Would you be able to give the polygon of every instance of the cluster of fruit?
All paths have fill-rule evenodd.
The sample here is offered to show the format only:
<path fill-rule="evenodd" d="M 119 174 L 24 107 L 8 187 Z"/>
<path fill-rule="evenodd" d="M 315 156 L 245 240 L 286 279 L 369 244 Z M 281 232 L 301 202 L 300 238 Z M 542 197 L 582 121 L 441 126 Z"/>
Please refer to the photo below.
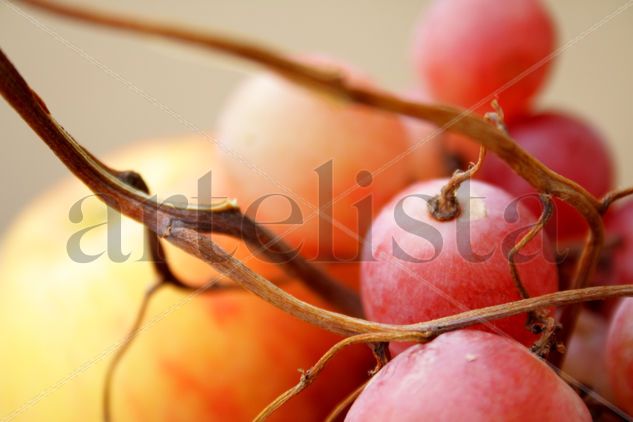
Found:
<path fill-rule="evenodd" d="M 558 249 L 583 239 L 587 225 L 571 206 L 555 200 L 553 217 L 518 251 L 514 247 L 536 223 L 544 209 L 537 192 L 499 159 L 490 155 L 473 178 L 455 186 L 456 215 L 439 219 L 430 205 L 447 185 L 448 154 L 466 163 L 477 160 L 478 143 L 435 127 L 317 93 L 267 72 L 250 77 L 231 97 L 217 123 L 217 146 L 200 136 L 137 145 L 106 160 L 115 168 L 131 168 L 141 173 L 159 196 L 236 197 L 244 211 L 297 249 L 306 258 L 360 293 L 368 320 L 401 324 L 419 322 L 559 290 Z M 26 420 L 98 420 L 106 361 L 134 320 L 134 310 L 154 281 L 142 226 L 110 212 L 74 179 L 54 188 L 21 214 L 7 235 L 0 256 L 0 337 L 10 339 L 10 347 L 0 347 L 0 371 L 11 386 L 0 398 L 0 415 L 22 412 Z M 338 337 L 297 320 L 235 288 L 210 267 L 173 247 L 166 253 L 178 276 L 194 287 L 219 278 L 225 288 L 188 296 L 169 286 L 151 300 L 145 325 L 115 372 L 112 414 L 116 420 L 248 420 L 297 379 L 296 368 L 310 366 Z M 424 14 L 417 30 L 414 57 L 420 84 L 411 97 L 487 112 L 491 99 L 498 98 L 508 132 L 522 147 L 556 172 L 575 181 L 599 199 L 613 188 L 613 165 L 601 136 L 583 120 L 558 111 L 535 112 L 532 101 L 547 79 L 556 45 L 554 23 L 539 0 L 436 0 Z M 424 345 L 391 343 L 393 358 L 373 377 L 351 407 L 346 420 L 460 420 L 541 419 L 590 420 L 592 416 L 581 398 L 555 371 L 528 349 L 539 337 L 528 329 L 528 315 L 520 315 L 445 334 Z M 633 415 L 633 298 L 617 306 L 583 311 L 564 370 Z M 273 415 L 280 420 L 319 420 L 364 381 L 372 359 L 361 346 L 346 351 L 306 390 Z M 607 213 L 607 231 L 616 241 L 607 271 L 600 272 L 595 283 L 633 283 L 633 202 Z M 327 307 L 290 276 L 236 239 L 212 234 L 212 238 L 252 268 L 304 300 Z M 372 86 L 370 79 L 349 66 L 321 56 L 309 56 L 306 62 L 338 72 L 357 85 Z M 212 169 L 211 192 L 197 192 Z M 514 251 L 515 277 L 507 256 Z"/>

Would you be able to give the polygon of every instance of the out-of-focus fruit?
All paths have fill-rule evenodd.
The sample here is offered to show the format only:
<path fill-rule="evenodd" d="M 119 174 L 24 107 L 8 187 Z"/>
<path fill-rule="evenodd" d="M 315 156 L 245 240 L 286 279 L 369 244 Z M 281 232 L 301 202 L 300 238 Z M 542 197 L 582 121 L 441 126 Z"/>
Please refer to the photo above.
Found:
<path fill-rule="evenodd" d="M 509 118 L 526 110 L 550 73 L 551 61 L 545 59 L 553 52 L 556 43 L 554 25 L 542 2 L 537 0 L 513 0 L 500 3 L 495 0 L 436 0 L 425 12 L 417 28 L 414 47 L 414 62 L 422 84 L 431 96 L 437 101 L 469 108 L 476 106 L 476 111 L 482 112 L 490 110 L 491 95 L 497 94 L 500 104 Z"/>
<path fill-rule="evenodd" d="M 371 243 L 366 247 L 361 265 L 361 289 L 363 302 L 368 318 L 377 321 L 393 323 L 411 323 L 429 320 L 476 308 L 508 302 L 519 298 L 519 294 L 512 280 L 507 255 L 510 250 L 536 221 L 532 213 L 499 188 L 479 181 L 472 181 L 462 184 L 456 195 L 463 211 L 457 219 L 444 222 L 437 221 L 429 212 L 427 201 L 438 194 L 447 181 L 442 179 L 415 184 L 397 195 L 382 211 L 372 225 L 370 236 Z M 516 256 L 517 267 L 523 284 L 530 295 L 540 295 L 557 290 L 557 275 L 548 239 L 540 233 Z M 525 328 L 525 314 L 492 322 L 487 328 L 494 327 L 527 344 L 536 338 Z M 394 351 L 402 350 L 402 345 L 394 345 Z"/>
<path fill-rule="evenodd" d="M 360 248 L 358 237 L 363 235 L 372 219 L 365 199 L 369 196 L 374 212 L 409 181 L 410 156 L 404 153 L 409 145 L 407 134 L 398 116 L 378 111 L 310 90 L 271 74 L 263 73 L 249 78 L 230 98 L 219 120 L 219 138 L 223 144 L 228 172 L 239 188 L 241 196 L 249 205 L 262 198 L 256 219 L 269 225 L 292 244 L 301 247 L 302 254 L 310 259 L 316 256 L 321 260 L 351 258 L 358 258 Z M 319 59 L 310 60 L 337 70 L 361 84 L 369 84 L 364 77 L 346 67 Z M 302 216 L 284 224 L 290 218 L 292 209 L 289 200 L 296 204 Z M 316 215 L 319 205 L 322 216 Z M 328 215 L 336 222 L 330 223 Z"/>
<path fill-rule="evenodd" d="M 608 328 L 607 320 L 601 315 L 583 308 L 579 316 L 572 336 L 568 344 L 562 369 L 563 372 L 590 388 L 604 398 L 610 400 L 612 395 L 610 389 L 607 375 L 605 355 L 606 351 L 606 340 Z"/>
<path fill-rule="evenodd" d="M 397 356 L 376 374 L 352 406 L 345 420 L 351 422 L 372 420 L 379 421 L 433 421 L 547 420 L 590 421 L 591 417 L 587 408 L 578 395 L 543 362 L 515 341 L 492 334 L 478 331 L 465 330 L 444 334 L 427 344 L 414 346 Z"/>
<path fill-rule="evenodd" d="M 615 236 L 617 243 L 613 250 L 613 266 L 611 274 L 613 278 L 607 281 L 608 284 L 626 284 L 633 283 L 633 201 L 629 201 L 621 205 L 617 204 L 610 210 L 606 223 L 607 233 L 612 236 Z"/>
<path fill-rule="evenodd" d="M 442 141 L 446 135 L 446 132 L 431 123 L 418 119 L 403 117 L 403 121 L 408 133 L 410 146 L 411 156 L 410 163 L 412 167 L 411 172 L 415 180 L 425 180 L 434 178 L 443 177 L 448 175 L 447 164 Z M 417 90 L 412 94 L 407 94 L 411 99 L 427 103 L 431 102 L 427 95 L 423 94 L 421 90 Z"/>
<path fill-rule="evenodd" d="M 633 299 L 627 298 L 622 300 L 613 317 L 610 326 L 607 339 L 606 359 L 610 383 L 616 404 L 632 416 L 633 414 Z"/>
<path fill-rule="evenodd" d="M 607 145 L 600 134 L 592 127 L 581 119 L 558 112 L 547 112 L 526 117 L 509 126 L 509 133 L 523 148 L 556 172 L 578 183 L 598 198 L 602 196 L 612 189 L 614 176 L 614 168 Z M 491 154 L 486 160 L 478 175 L 481 179 L 499 186 L 518 198 L 524 198 L 526 206 L 538 215 L 542 208 L 536 192 L 526 181 L 516 174 L 507 164 Z M 573 240 L 581 238 L 587 230 L 587 226 L 583 218 L 569 205 L 556 199 L 556 212 L 547 228 L 548 233 L 560 240 Z"/>
<path fill-rule="evenodd" d="M 81 203 L 81 217 L 76 207 L 69 218 L 69 209 L 91 193 L 76 180 L 71 180 L 49 190 L 20 215 L 5 237 L 0 259 L 0 338 L 4 339 L 0 352 L 0 370 L 4 387 L 0 396 L 0 417 L 16 414 L 18 421 L 48 420 L 69 421 L 101 420 L 101 398 L 106 368 L 117 346 L 130 329 L 143 295 L 155 278 L 144 244 L 143 227 L 126 218 L 103 225 L 108 217 L 107 208 L 93 196 Z M 248 292 L 240 291 L 195 295 L 169 287 L 157 293 L 149 308 L 146 324 L 117 369 L 113 387 L 113 418 L 117 421 L 153 421 L 250 420 L 274 398 L 299 380 L 297 369 L 310 367 L 338 338 L 279 311 Z M 202 139 L 180 139 L 137 145 L 106 161 L 116 168 L 138 170 L 161 198 L 180 193 L 190 199 L 197 194 L 196 180 L 212 169 L 214 197 L 231 194 L 211 143 Z M 320 420 L 331 408 L 365 378 L 368 357 L 361 348 L 333 361 L 334 367 L 310 389 L 280 409 L 277 420 Z M 168 246 L 167 253 L 176 271 L 196 286 L 218 273 L 202 262 Z M 236 256 L 271 279 L 283 273 L 267 262 L 250 259 L 250 252 L 236 240 L 215 238 L 229 251 L 237 247 Z M 89 229 L 81 238 L 80 250 L 87 255 L 108 252 L 89 263 L 79 263 L 79 249 L 66 249 L 69 238 L 83 229 Z M 283 285 L 303 299 L 317 303 L 312 295 L 294 281 Z M 117 263 L 118 235 L 121 240 L 120 252 L 131 255 Z"/>

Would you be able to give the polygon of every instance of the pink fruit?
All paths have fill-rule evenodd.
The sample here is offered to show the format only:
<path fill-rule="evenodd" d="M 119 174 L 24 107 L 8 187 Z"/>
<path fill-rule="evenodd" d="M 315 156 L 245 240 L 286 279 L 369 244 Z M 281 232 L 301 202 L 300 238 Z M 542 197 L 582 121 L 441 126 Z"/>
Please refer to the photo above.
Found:
<path fill-rule="evenodd" d="M 581 119 L 558 112 L 547 112 L 526 117 L 509 126 L 510 135 L 525 149 L 554 171 L 578 183 L 595 196 L 600 197 L 613 188 L 613 164 L 608 149 L 602 136 L 592 127 Z M 523 179 L 515 173 L 507 164 L 491 154 L 478 175 L 481 179 L 499 186 L 513 195 L 524 200 L 526 205 L 538 215 L 542 207 L 535 190 Z M 556 213 L 548 227 L 548 233 L 560 240 L 572 240 L 582 237 L 588 228 L 584 220 L 570 205 L 556 200 Z"/>
<path fill-rule="evenodd" d="M 368 206 L 358 204 L 369 197 L 374 209 L 378 209 L 397 191 L 406 185 L 410 177 L 407 134 L 398 115 L 378 111 L 298 86 L 282 78 L 265 72 L 249 78 L 230 98 L 219 120 L 219 138 L 222 144 L 227 172 L 237 187 L 236 197 L 245 198 L 241 206 L 253 216 L 256 210 L 249 208 L 259 199 L 263 199 L 256 214 L 257 220 L 266 224 L 295 246 L 308 258 L 357 258 L 360 248 L 359 236 L 365 232 L 371 220 L 370 213 L 358 211 Z M 369 84 L 364 77 L 346 67 L 326 61 L 327 66 L 365 84 Z M 292 202 L 300 214 L 287 221 L 292 214 Z M 323 65 L 323 60 L 319 59 L 316 64 Z M 384 166 L 394 159 L 393 165 Z"/>
<path fill-rule="evenodd" d="M 633 415 L 633 299 L 627 298 L 622 300 L 613 317 L 609 330 L 607 341 L 606 360 L 611 387 L 615 398 L 616 404 L 629 414 Z"/>
<path fill-rule="evenodd" d="M 608 328 L 607 320 L 602 315 L 583 308 L 579 316 L 572 336 L 568 344 L 562 369 L 564 373 L 588 387 L 605 399 L 611 399 L 611 394 L 607 376 L 605 355 L 606 351 L 606 340 Z"/>
<path fill-rule="evenodd" d="M 532 213 L 499 188 L 479 181 L 472 181 L 461 186 L 457 193 L 458 200 L 462 207 L 462 215 L 455 220 L 444 222 L 436 221 L 429 213 L 426 200 L 439 193 L 446 180 L 435 180 L 416 184 L 396 196 L 382 211 L 373 223 L 361 265 L 361 289 L 363 303 L 368 317 L 372 320 L 393 323 L 411 323 L 424 321 L 486 306 L 508 302 L 520 298 L 511 277 L 507 253 L 536 220 Z M 557 290 L 557 272 L 551 257 L 549 241 L 539 233 L 525 248 L 516 262 L 523 283 L 530 295 L 540 295 Z M 493 322 L 487 329 L 499 330 L 527 344 L 536 338 L 525 327 L 525 314 Z M 403 350 L 400 344 L 394 351 Z"/>
<path fill-rule="evenodd" d="M 590 421 L 591 417 L 587 408 L 578 395 L 543 362 L 518 343 L 494 334 L 468 330 L 445 333 L 426 345 L 415 345 L 393 359 L 372 379 L 352 406 L 345 420 L 349 422 L 364 421 L 443 421 L 540 420 Z"/>
<path fill-rule="evenodd" d="M 497 94 L 501 105 L 509 117 L 516 115 L 527 109 L 535 95 L 542 86 L 550 72 L 551 62 L 546 58 L 553 52 L 556 43 L 554 25 L 548 13 L 539 0 L 513 0 L 501 2 L 497 0 L 436 0 L 423 15 L 415 37 L 414 54 L 414 63 L 421 81 L 432 97 L 439 101 L 468 108 L 478 105 L 476 110 L 482 112 L 490 109 L 491 95 Z"/>
<path fill-rule="evenodd" d="M 614 249 L 612 279 L 607 280 L 608 284 L 626 284 L 633 283 L 633 201 L 629 201 L 621 206 L 614 205 L 614 209 L 609 211 L 609 217 L 606 223 L 607 227 L 607 232 L 611 235 L 617 237 L 618 244 Z"/>
<path fill-rule="evenodd" d="M 411 173 L 415 180 L 425 180 L 433 178 L 442 177 L 448 175 L 447 162 L 443 146 L 443 139 L 446 137 L 447 133 L 431 123 L 421 120 L 407 117 L 403 117 L 403 121 L 409 138 L 409 142 Z M 415 93 L 407 95 L 414 100 L 429 103 L 431 102 L 427 95 L 418 90 Z"/>

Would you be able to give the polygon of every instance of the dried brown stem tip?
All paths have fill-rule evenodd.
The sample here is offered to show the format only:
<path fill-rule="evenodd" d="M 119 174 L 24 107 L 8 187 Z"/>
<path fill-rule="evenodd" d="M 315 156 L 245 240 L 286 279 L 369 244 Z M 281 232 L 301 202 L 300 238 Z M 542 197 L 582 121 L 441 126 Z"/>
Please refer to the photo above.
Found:
<path fill-rule="evenodd" d="M 484 146 L 481 146 L 477 163 L 471 164 L 466 171 L 457 170 L 442 189 L 438 195 L 430 199 L 427 204 L 430 213 L 432 217 L 439 221 L 449 221 L 459 217 L 462 210 L 455 194 L 463 182 L 470 179 L 480 168 L 486 155 L 486 150 Z"/>

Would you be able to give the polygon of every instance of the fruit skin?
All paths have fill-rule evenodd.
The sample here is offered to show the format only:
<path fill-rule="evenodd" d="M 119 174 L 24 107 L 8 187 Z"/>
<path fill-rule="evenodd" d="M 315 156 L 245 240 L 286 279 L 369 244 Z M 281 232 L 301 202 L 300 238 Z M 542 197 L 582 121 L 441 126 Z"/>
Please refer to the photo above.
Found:
<path fill-rule="evenodd" d="M 298 86 L 282 78 L 266 73 L 260 73 L 249 78 L 240 86 L 228 101 L 218 122 L 218 137 L 226 149 L 224 157 L 229 174 L 239 187 L 240 195 L 249 205 L 264 195 L 274 193 L 287 195 L 298 205 L 303 217 L 303 224 L 267 224 L 307 257 L 328 260 L 334 255 L 340 259 L 359 258 L 360 249 L 357 237 L 365 232 L 371 221 L 371 217 L 359 219 L 355 203 L 371 195 L 374 213 L 396 192 L 405 186 L 409 179 L 409 156 L 405 154 L 397 163 L 378 173 L 385 163 L 404 154 L 408 146 L 408 137 L 399 117 L 393 114 L 378 111 Z M 319 204 L 319 180 L 316 170 L 331 160 L 333 165 L 332 181 L 322 181 L 322 187 L 332 187 L 332 196 L 336 201 L 332 206 L 333 219 L 341 223 L 347 232 L 333 225 L 331 247 L 323 234 L 319 232 L 319 221 L 326 228 L 329 224 L 326 218 L 315 218 L 314 212 Z M 277 197 L 264 201 L 257 214 L 257 220 L 268 223 L 285 221 L 291 213 L 287 199 Z M 309 58 L 310 62 L 339 71 L 357 83 L 370 85 L 366 78 L 348 67 L 323 58 Z M 373 181 L 369 186 L 359 187 L 357 176 L 363 169 L 373 173 Z M 348 193 L 339 200 L 335 199 L 344 192 Z M 246 165 L 236 154 L 244 158 Z"/>
<path fill-rule="evenodd" d="M 626 284 L 633 283 L 633 201 L 630 200 L 625 203 L 612 205 L 613 209 L 609 211 L 608 216 L 605 220 L 607 233 L 618 238 L 618 245 L 614 248 L 613 257 L 612 279 L 606 280 L 606 284 Z"/>
<path fill-rule="evenodd" d="M 612 189 L 614 181 L 613 165 L 608 148 L 602 136 L 590 125 L 580 118 L 559 111 L 550 111 L 524 117 L 513 124 L 509 125 L 509 133 L 522 147 L 554 171 L 578 183 L 595 196 L 600 198 Z M 490 153 L 477 177 L 501 187 L 516 197 L 528 197 L 524 203 L 538 215 L 542 207 L 534 189 L 504 162 Z M 583 218 L 569 205 L 559 200 L 555 200 L 556 214 L 547 228 L 550 237 L 565 241 L 581 239 L 586 232 L 587 226 Z"/>
<path fill-rule="evenodd" d="M 425 195 L 429 198 L 438 194 L 448 180 L 440 179 L 415 184 L 397 195 L 381 212 L 372 225 L 370 236 L 371 247 L 366 246 L 361 267 L 361 289 L 363 305 L 369 320 L 401 324 L 420 322 L 486 306 L 509 302 L 518 299 L 519 295 L 512 281 L 506 254 L 536 220 L 531 212 L 518 204 L 518 215 L 512 215 L 510 204 L 514 199 L 498 188 L 479 181 L 463 183 L 457 193 L 463 211 L 460 217 L 453 221 L 439 222 L 429 214 L 426 201 L 420 198 L 409 198 L 404 201 L 403 210 L 412 220 L 396 215 L 396 205 L 409 195 Z M 522 255 L 531 259 L 516 262 L 521 279 L 529 294 L 535 296 L 555 291 L 557 287 L 557 273 L 552 257 L 548 239 L 540 232 L 523 250 Z M 525 329 L 525 314 L 493 322 L 493 326 L 528 345 L 536 337 Z M 391 345 L 395 352 L 403 350 L 403 345 Z M 484 256 L 489 256 L 478 261 L 475 255 Z M 400 247 L 410 258 L 397 251 Z M 413 262 L 412 258 L 429 262 Z"/>
<path fill-rule="evenodd" d="M 495 0 L 436 0 L 425 10 L 417 27 L 413 51 L 413 60 L 422 85 L 436 101 L 469 108 L 480 102 L 553 52 L 556 44 L 556 36 L 553 22 L 541 1 L 533 0 L 513 0 L 500 3 Z M 550 74 L 551 59 L 498 94 L 500 104 L 508 118 L 525 111 Z M 489 100 L 476 110 L 482 113 L 491 109 Z"/>
<path fill-rule="evenodd" d="M 449 173 L 446 166 L 447 160 L 443 146 L 443 140 L 446 136 L 446 133 L 432 123 L 417 119 L 403 116 L 402 119 L 408 134 L 409 142 L 411 172 L 414 180 L 425 180 L 447 176 Z M 417 89 L 404 95 L 406 98 L 423 103 L 431 103 L 430 98 L 421 89 Z"/>
<path fill-rule="evenodd" d="M 133 254 L 123 263 L 114 263 L 105 255 L 85 265 L 69 259 L 66 248 L 68 238 L 82 228 L 104 223 L 107 209 L 94 197 L 83 202 L 83 222 L 77 225 L 69 220 L 69 209 L 78 200 L 91 193 L 76 180 L 69 180 L 51 189 L 21 213 L 7 233 L 0 254 L 0 338 L 6 340 L 0 350 L 0 372 L 2 376 L 0 418 L 19 408 L 39 393 L 70 374 L 75 374 L 15 419 L 19 421 L 47 420 L 62 421 L 101 420 L 101 397 L 105 371 L 116 345 L 128 333 L 144 292 L 155 280 L 150 263 L 143 259 L 143 227 L 125 218 L 121 221 L 122 251 Z M 113 418 L 117 421 L 153 421 L 248 420 L 300 378 L 296 368 L 309 368 L 338 338 L 279 311 L 248 292 L 237 291 L 192 297 L 172 287 L 159 292 L 150 305 L 146 329 L 140 334 L 116 372 L 113 393 Z M 181 139 L 137 145 L 105 161 L 115 168 L 139 170 L 151 188 L 163 198 L 174 192 L 195 196 L 197 178 L 213 168 L 214 196 L 226 195 L 222 171 L 208 140 Z M 274 420 L 319 420 L 341 399 L 364 380 L 371 356 L 362 348 L 333 361 L 334 366 L 307 391 L 289 402 Z M 197 286 L 216 273 L 208 265 L 169 246 L 166 251 L 175 270 Z M 107 227 L 101 226 L 87 232 L 80 243 L 86 254 L 104 251 Z M 248 261 L 248 265 L 272 279 L 278 271 L 268 263 Z M 293 282 L 283 285 L 303 299 L 323 305 L 300 286 Z M 244 259 L 250 254 L 234 240 L 217 239 L 225 248 L 239 247 L 237 257 Z"/>
<path fill-rule="evenodd" d="M 613 317 L 610 325 L 607 339 L 606 358 L 609 378 L 612 391 L 615 398 L 615 403 L 628 413 L 633 416 L 633 299 L 629 298 L 624 298 L 620 303 Z"/>
<path fill-rule="evenodd" d="M 345 420 L 349 422 L 372 420 L 379 421 L 419 421 L 423 420 L 454 421 L 462 420 L 475 421 L 527 420 L 542 421 L 591 421 L 590 413 L 577 394 L 544 363 L 515 341 L 485 332 L 468 330 L 445 333 L 427 344 L 414 346 L 397 356 L 376 374 L 352 406 Z"/>
<path fill-rule="evenodd" d="M 612 393 L 608 382 L 606 359 L 606 346 L 608 327 L 608 320 L 601 315 L 587 309 L 582 309 L 580 313 L 572 336 L 568 344 L 562 368 L 563 372 L 591 389 L 607 400 L 612 400 Z"/>

